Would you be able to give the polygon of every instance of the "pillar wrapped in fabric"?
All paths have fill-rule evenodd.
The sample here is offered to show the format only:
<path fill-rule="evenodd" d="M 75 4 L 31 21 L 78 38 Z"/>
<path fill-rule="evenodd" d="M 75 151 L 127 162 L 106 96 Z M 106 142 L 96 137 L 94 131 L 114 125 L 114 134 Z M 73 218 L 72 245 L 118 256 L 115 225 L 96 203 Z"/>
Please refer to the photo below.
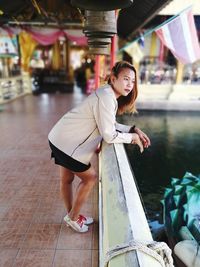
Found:
<path fill-rule="evenodd" d="M 89 0 L 71 0 L 71 3 L 72 5 L 82 9 L 88 10 L 101 11 L 107 11 L 119 9 L 125 8 L 130 6 L 133 2 L 133 0 L 114 0 L 110 1 L 106 0 L 95 0 L 97 1 Z"/>

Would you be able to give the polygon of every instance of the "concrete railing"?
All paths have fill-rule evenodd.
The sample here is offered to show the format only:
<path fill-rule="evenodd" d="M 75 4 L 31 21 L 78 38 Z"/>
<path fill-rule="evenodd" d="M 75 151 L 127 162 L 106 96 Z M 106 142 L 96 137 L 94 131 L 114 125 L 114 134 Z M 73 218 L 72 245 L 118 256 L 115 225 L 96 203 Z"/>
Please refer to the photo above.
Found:
<path fill-rule="evenodd" d="M 32 92 L 31 84 L 31 80 L 29 75 L 28 74 L 19 75 L 19 76 L 4 78 L 0 78 L 0 104 L 8 102 L 8 101 L 16 99 L 16 98 L 26 94 Z"/>
<path fill-rule="evenodd" d="M 119 144 L 110 145 L 105 143 L 103 143 L 100 155 L 99 170 L 100 174 L 99 195 L 99 220 L 100 224 L 99 229 L 100 261 L 99 267 L 103 267 L 106 255 L 110 250 L 111 248 L 124 243 L 129 243 L 130 240 L 145 241 L 150 242 L 153 240 L 144 212 L 132 172 L 130 168 L 126 153 L 123 145 Z M 155 259 L 139 251 L 131 251 L 118 256 L 117 256 L 110 260 L 108 266 L 111 267 L 150 267 L 148 266 L 158 267 L 162 266 Z"/>

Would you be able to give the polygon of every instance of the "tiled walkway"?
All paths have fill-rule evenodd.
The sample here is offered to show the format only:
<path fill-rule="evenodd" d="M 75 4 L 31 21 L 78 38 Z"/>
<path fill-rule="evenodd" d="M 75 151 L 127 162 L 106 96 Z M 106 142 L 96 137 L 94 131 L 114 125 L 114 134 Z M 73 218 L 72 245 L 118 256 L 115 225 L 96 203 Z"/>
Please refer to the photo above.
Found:
<path fill-rule="evenodd" d="M 98 214 L 97 203 L 98 199 L 97 188 L 94 189 L 87 204 L 84 207 L 83 213 L 94 216 L 96 222 L 87 233 L 83 234 L 75 233 L 63 223 L 63 218 L 65 211 L 62 201 L 59 194 L 59 185 L 58 168 L 50 159 L 50 152 L 48 147 L 47 136 L 49 131 L 54 124 L 67 110 L 81 102 L 84 97 L 79 91 L 73 94 L 45 94 L 38 96 L 29 95 L 9 103 L 4 106 L 4 111 L 0 112 L 0 221 L 0 267 L 48 267 L 52 266 L 57 267 L 98 267 Z"/>

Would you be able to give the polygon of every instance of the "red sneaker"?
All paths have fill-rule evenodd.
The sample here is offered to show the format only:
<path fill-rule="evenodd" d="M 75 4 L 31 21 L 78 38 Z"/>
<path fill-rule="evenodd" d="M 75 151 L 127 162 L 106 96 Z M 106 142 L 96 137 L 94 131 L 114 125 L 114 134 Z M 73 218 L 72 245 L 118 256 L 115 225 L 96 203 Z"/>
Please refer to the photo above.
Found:
<path fill-rule="evenodd" d="M 86 226 L 87 225 L 88 225 L 93 223 L 94 221 L 95 220 L 91 217 L 87 217 L 83 215 L 80 214 L 78 218 L 80 218 Z"/>

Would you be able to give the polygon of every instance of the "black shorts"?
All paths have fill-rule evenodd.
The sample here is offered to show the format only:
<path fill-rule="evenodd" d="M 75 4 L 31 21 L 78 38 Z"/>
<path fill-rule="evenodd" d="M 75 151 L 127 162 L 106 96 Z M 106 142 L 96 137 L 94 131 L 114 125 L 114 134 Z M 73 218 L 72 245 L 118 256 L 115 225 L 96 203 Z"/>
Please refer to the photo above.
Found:
<path fill-rule="evenodd" d="M 62 166 L 74 172 L 83 172 L 89 169 L 91 165 L 90 163 L 87 165 L 83 163 L 76 160 L 63 152 L 56 147 L 49 141 L 49 144 L 52 151 L 51 155 L 52 156 L 50 157 L 55 159 L 55 164 Z"/>

